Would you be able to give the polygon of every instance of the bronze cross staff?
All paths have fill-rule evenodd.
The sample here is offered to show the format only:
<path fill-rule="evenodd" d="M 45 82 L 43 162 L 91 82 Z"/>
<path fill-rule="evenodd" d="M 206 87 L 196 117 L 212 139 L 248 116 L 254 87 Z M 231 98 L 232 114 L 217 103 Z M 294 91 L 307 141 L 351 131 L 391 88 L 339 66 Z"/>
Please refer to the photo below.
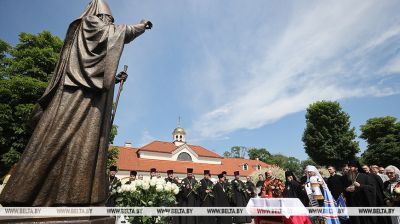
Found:
<path fill-rule="evenodd" d="M 120 82 L 118 93 L 116 98 L 116 102 L 115 103 L 114 108 L 111 119 L 111 129 L 112 127 L 113 123 L 117 109 L 118 104 L 120 96 L 120 95 L 123 89 L 124 81 L 125 81 L 127 76 L 128 76 L 127 72 L 128 66 L 126 65 L 124 65 L 124 70 L 120 72 L 117 76 L 118 77 L 124 77 L 126 78 L 122 78 Z"/>

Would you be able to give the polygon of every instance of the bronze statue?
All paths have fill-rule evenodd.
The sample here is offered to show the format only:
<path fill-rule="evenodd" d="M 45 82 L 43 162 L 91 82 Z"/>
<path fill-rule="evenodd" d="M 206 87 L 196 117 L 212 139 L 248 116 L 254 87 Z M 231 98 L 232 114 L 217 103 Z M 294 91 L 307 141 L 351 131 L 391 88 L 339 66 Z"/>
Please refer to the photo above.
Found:
<path fill-rule="evenodd" d="M 152 23 L 143 19 L 138 25 L 113 25 L 114 19 L 108 5 L 101 0 L 93 0 L 81 16 L 70 24 L 54 75 L 44 94 L 39 100 L 34 113 L 34 132 L 15 170 L 0 196 L 0 203 L 4 206 L 74 206 L 103 205 L 108 196 L 108 179 L 106 173 L 106 164 L 114 89 L 116 81 L 126 80 L 126 76 L 115 78 L 116 72 L 124 44 L 128 43 L 152 27 Z"/>

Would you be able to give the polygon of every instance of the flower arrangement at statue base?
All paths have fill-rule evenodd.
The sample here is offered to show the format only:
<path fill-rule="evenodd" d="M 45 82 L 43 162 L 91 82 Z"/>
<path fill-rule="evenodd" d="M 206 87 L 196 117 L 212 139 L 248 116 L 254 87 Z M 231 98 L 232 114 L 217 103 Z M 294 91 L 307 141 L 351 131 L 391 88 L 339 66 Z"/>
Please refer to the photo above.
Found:
<path fill-rule="evenodd" d="M 179 194 L 179 187 L 174 183 L 167 182 L 163 179 L 158 179 L 155 178 L 151 179 L 138 180 L 132 181 L 127 184 L 122 181 L 122 185 L 113 193 L 116 197 L 116 202 L 118 207 L 167 207 L 176 206 L 177 203 L 175 195 Z M 170 217 L 160 217 L 138 216 L 129 217 L 129 222 L 132 223 L 148 224 L 153 223 L 166 223 L 166 219 Z"/>

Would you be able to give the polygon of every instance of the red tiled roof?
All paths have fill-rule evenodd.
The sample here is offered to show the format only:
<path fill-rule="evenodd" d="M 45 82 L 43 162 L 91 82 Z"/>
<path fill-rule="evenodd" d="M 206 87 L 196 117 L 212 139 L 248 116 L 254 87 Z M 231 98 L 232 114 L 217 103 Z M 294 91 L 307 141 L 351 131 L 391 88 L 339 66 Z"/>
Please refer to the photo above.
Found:
<path fill-rule="evenodd" d="M 138 149 L 138 151 L 147 151 L 154 152 L 167 153 L 171 153 L 176 150 L 179 146 L 176 146 L 174 143 L 170 142 L 156 141 L 154 141 Z M 206 157 L 221 158 L 221 156 L 215 153 L 200 146 L 192 145 L 188 145 L 196 154 L 202 157 Z"/>
<path fill-rule="evenodd" d="M 212 175 L 216 175 L 222 172 L 222 171 L 226 171 L 228 175 L 233 175 L 233 172 L 238 170 L 242 176 L 247 176 L 256 171 L 255 166 L 259 165 L 263 168 L 269 167 L 267 166 L 269 165 L 261 161 L 256 160 L 252 160 L 237 158 L 221 158 L 221 164 L 216 164 L 196 163 L 189 161 L 177 161 L 161 160 L 138 158 L 138 154 L 137 152 L 142 149 L 126 147 L 119 147 L 119 158 L 117 164 L 120 170 L 125 170 L 127 171 L 132 170 L 148 172 L 152 168 L 156 168 L 160 172 L 165 172 L 170 169 L 173 169 L 175 173 L 186 173 L 187 168 L 193 168 L 193 174 L 203 174 L 203 170 L 210 170 Z M 248 170 L 243 170 L 241 165 L 248 164 Z"/>

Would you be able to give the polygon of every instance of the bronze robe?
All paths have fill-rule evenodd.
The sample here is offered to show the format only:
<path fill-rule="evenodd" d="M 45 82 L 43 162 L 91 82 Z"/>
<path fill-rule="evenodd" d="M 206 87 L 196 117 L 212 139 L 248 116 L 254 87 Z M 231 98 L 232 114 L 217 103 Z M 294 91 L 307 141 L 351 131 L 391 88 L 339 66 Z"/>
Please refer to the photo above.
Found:
<path fill-rule="evenodd" d="M 35 118 L 36 122 L 33 134 L 13 174 L 0 196 L 0 203 L 4 206 L 74 206 L 103 205 L 108 197 L 108 180 L 106 172 L 106 165 L 114 87 L 115 75 L 124 44 L 129 42 L 144 32 L 145 24 L 130 26 L 125 25 L 119 26 L 108 24 L 92 13 L 89 5 L 82 17 L 72 22 L 68 29 L 65 41 L 55 73 L 44 94 L 38 103 Z"/>

